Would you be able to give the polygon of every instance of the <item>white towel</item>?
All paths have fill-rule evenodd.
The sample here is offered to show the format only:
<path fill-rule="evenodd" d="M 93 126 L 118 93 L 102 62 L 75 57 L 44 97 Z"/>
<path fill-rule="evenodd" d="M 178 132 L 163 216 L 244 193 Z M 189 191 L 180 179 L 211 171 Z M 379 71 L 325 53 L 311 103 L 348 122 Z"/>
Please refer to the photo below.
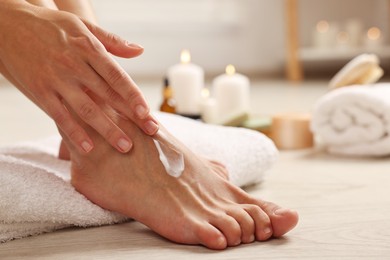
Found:
<path fill-rule="evenodd" d="M 314 110 L 311 127 L 313 131 L 325 145 L 330 153 L 336 154 L 358 156 L 383 156 L 390 155 L 390 84 L 383 84 L 349 86 L 333 90 L 321 98 L 317 103 Z"/>
<path fill-rule="evenodd" d="M 60 137 L 56 136 L 42 141 L 24 143 L 7 147 L 0 148 L 0 241 L 2 242 L 72 226 L 84 227 L 111 224 L 129 220 L 125 216 L 102 209 L 88 200 L 70 185 L 70 162 L 57 159 Z M 158 120 L 171 132 L 195 152 L 212 159 L 218 160 L 224 163 L 229 171 L 231 180 L 235 185 L 242 186 L 252 184 L 263 180 L 263 173 L 270 168 L 276 157 L 277 151 L 271 140 L 260 133 L 244 129 L 207 125 L 199 122 L 168 114 L 156 113 Z"/>

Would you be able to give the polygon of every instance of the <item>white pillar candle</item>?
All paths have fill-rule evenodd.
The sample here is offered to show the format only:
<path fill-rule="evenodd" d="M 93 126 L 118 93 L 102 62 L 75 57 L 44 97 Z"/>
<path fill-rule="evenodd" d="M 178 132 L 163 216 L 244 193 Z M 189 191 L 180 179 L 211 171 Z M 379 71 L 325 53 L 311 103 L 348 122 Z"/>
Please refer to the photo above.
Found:
<path fill-rule="evenodd" d="M 367 48 L 372 49 L 380 48 L 382 46 L 383 42 L 383 38 L 382 33 L 380 29 L 376 27 L 371 27 L 367 32 L 365 39 L 365 44 Z"/>
<path fill-rule="evenodd" d="M 356 47 L 357 47 L 361 46 L 363 37 L 363 23 L 358 19 L 351 19 L 347 21 L 345 26 L 346 30 L 348 33 L 350 38 L 350 42 L 351 46 Z"/>
<path fill-rule="evenodd" d="M 210 97 L 210 93 L 208 89 L 204 88 L 202 91 L 201 98 L 201 116 L 202 120 L 206 123 L 212 124 L 216 124 L 218 120 L 218 110 L 217 103 L 215 99 Z"/>
<path fill-rule="evenodd" d="M 235 67 L 229 64 L 226 68 L 226 73 L 215 78 L 213 82 L 213 93 L 217 103 L 218 109 L 218 118 L 225 118 L 238 113 L 249 113 L 250 105 L 250 83 L 248 77 L 241 74 L 235 73 Z"/>
<path fill-rule="evenodd" d="M 168 73 L 169 81 L 173 91 L 173 97 L 176 102 L 176 113 L 184 115 L 193 116 L 200 116 L 200 99 L 201 91 L 204 85 L 204 71 L 201 67 L 190 62 L 191 58 L 190 54 L 188 50 L 183 50 L 181 54 L 181 63 L 173 66 L 169 68 Z"/>
<path fill-rule="evenodd" d="M 314 47 L 321 49 L 325 49 L 332 48 L 336 44 L 336 40 L 338 32 L 338 27 L 335 23 L 330 24 L 329 22 L 325 20 L 320 20 L 316 25 L 313 35 L 313 43 Z"/>
<path fill-rule="evenodd" d="M 350 36 L 348 33 L 349 32 L 341 31 L 340 31 L 337 36 L 337 48 L 342 49 L 346 49 L 350 47 L 351 47 Z"/>

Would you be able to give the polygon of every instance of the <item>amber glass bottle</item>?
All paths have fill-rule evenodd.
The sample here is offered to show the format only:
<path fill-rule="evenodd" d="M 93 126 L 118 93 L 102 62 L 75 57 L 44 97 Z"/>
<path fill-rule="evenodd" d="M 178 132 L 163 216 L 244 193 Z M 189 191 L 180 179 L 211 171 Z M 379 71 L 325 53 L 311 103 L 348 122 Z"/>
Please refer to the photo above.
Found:
<path fill-rule="evenodd" d="M 167 78 L 164 79 L 163 97 L 163 101 L 160 107 L 160 111 L 170 113 L 174 113 L 176 112 L 175 107 L 175 102 L 172 96 L 173 96 L 172 89 L 169 84 L 169 82 Z"/>

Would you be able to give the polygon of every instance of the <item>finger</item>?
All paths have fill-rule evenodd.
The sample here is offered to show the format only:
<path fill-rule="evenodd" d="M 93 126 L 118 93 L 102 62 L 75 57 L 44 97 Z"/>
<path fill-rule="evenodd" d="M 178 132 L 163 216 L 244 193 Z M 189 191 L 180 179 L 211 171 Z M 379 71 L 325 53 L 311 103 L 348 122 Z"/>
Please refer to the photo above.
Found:
<path fill-rule="evenodd" d="M 106 31 L 95 25 L 87 21 L 82 20 L 89 30 L 104 46 L 107 51 L 116 56 L 127 58 L 131 58 L 136 57 L 142 54 L 144 50 L 143 46 L 133 43 L 129 43 L 129 42 L 114 34 Z"/>
<path fill-rule="evenodd" d="M 47 102 L 41 106 L 47 114 L 54 120 L 57 125 L 68 138 L 73 145 L 80 153 L 86 153 L 90 152 L 93 148 L 93 143 L 85 131 L 73 118 L 69 112 L 64 106 L 62 102 L 53 94 L 46 98 Z"/>
<path fill-rule="evenodd" d="M 82 120 L 94 129 L 106 140 L 114 147 L 119 151 L 123 153 L 127 152 L 131 149 L 132 145 L 131 141 L 121 129 L 110 119 L 107 116 L 97 104 L 84 92 L 79 89 L 81 88 L 69 89 L 69 87 L 65 93 L 61 93 L 64 99 L 67 103 L 78 116 Z"/>
<path fill-rule="evenodd" d="M 112 88 L 107 83 L 103 78 L 96 74 L 96 72 L 93 68 L 89 67 L 88 69 L 84 68 L 79 68 L 83 70 L 81 72 L 84 76 L 81 80 L 82 84 L 86 86 L 95 94 L 116 110 L 125 116 L 130 119 L 147 134 L 154 135 L 158 130 L 158 121 L 149 114 L 144 118 L 140 119 L 137 115 L 135 111 L 129 107 L 124 99 Z M 143 96 L 139 90 L 139 95 Z"/>
<path fill-rule="evenodd" d="M 119 111 L 129 116 L 130 119 L 147 134 L 152 135 L 158 131 L 158 124 L 152 117 L 150 114 L 150 109 L 142 93 L 136 84 L 124 70 L 109 56 L 105 55 L 106 56 L 100 56 L 99 59 L 92 59 L 90 64 L 95 71 L 105 80 L 108 86 L 106 91 L 117 92 L 125 102 L 125 106 L 120 109 Z M 100 59 L 100 63 L 96 61 Z"/>

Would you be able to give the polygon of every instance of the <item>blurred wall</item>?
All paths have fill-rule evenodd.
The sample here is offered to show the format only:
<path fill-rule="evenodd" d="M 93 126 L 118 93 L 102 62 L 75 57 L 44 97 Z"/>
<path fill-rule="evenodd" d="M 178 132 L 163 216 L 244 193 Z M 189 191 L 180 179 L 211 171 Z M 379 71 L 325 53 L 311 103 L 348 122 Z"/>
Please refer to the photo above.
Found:
<path fill-rule="evenodd" d="M 285 47 L 284 34 L 284 0 L 118 0 L 114 1 L 100 0 L 91 0 L 97 12 L 100 25 L 104 28 L 145 47 L 145 53 L 139 58 L 132 60 L 120 60 L 121 65 L 134 76 L 160 77 L 165 74 L 167 68 L 178 62 L 180 50 L 184 48 L 190 49 L 194 62 L 204 67 L 208 75 L 220 74 L 228 63 L 234 64 L 238 70 L 247 74 L 258 75 L 282 75 L 284 68 Z M 389 21 L 387 0 L 300 0 L 299 4 L 301 45 L 310 45 L 312 29 L 317 21 L 324 18 L 341 22 L 349 18 L 358 17 L 364 20 L 364 24 L 382 26 L 387 31 Z"/>

